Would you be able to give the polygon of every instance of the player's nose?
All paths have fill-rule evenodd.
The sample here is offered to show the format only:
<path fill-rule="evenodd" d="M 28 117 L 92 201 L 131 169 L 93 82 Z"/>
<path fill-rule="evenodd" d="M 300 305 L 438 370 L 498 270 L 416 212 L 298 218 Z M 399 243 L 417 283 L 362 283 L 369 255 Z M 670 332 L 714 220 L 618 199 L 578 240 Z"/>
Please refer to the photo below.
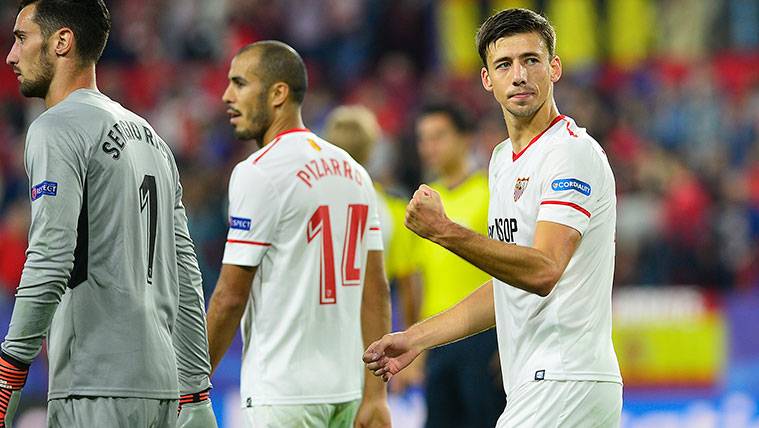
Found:
<path fill-rule="evenodd" d="M 519 86 L 526 83 L 526 67 L 524 67 L 516 60 L 512 66 L 512 82 L 515 86 Z"/>
<path fill-rule="evenodd" d="M 18 47 L 17 43 L 14 43 L 6 58 L 6 64 L 12 66 L 13 66 L 18 63 Z"/>
<path fill-rule="evenodd" d="M 222 95 L 222 101 L 226 104 L 231 104 L 233 101 L 233 95 L 232 91 L 231 84 L 226 87 L 226 88 L 223 94 Z"/>

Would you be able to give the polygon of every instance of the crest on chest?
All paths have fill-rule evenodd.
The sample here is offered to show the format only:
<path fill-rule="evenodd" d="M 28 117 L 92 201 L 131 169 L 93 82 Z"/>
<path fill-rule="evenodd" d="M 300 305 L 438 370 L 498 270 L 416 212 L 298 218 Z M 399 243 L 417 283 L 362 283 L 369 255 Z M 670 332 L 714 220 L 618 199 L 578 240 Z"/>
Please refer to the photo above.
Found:
<path fill-rule="evenodd" d="M 514 201 L 517 202 L 524 192 L 529 182 L 529 177 L 525 178 L 517 178 L 514 189 Z"/>

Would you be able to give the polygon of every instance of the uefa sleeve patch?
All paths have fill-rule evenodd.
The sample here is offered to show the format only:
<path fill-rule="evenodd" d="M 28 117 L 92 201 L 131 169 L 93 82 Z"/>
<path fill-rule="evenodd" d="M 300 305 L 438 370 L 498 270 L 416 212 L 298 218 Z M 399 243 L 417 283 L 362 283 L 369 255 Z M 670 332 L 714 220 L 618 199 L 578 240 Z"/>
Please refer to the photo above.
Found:
<path fill-rule="evenodd" d="M 234 217 L 230 217 L 229 225 L 231 229 L 234 229 L 246 231 L 250 231 L 251 227 L 251 219 Z"/>
<path fill-rule="evenodd" d="M 58 183 L 50 181 L 44 181 L 36 185 L 31 188 L 31 201 L 35 201 L 45 195 L 53 197 L 57 195 L 57 191 Z"/>
<path fill-rule="evenodd" d="M 586 196 L 590 196 L 591 192 L 591 187 L 589 184 L 577 179 L 571 178 L 564 179 L 557 179 L 552 182 L 551 186 L 552 190 L 557 191 L 566 191 L 573 190 L 578 192 Z"/>

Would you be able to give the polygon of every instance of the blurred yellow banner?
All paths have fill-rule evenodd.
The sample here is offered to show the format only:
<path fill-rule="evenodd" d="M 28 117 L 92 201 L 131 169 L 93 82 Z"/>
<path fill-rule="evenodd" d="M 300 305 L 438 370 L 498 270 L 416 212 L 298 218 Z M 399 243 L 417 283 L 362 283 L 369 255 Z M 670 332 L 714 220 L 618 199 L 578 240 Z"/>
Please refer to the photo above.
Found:
<path fill-rule="evenodd" d="M 646 387 L 709 386 L 720 380 L 726 359 L 728 346 L 726 322 L 718 303 L 698 289 L 689 287 L 669 287 L 665 288 L 645 288 L 623 289 L 614 294 L 614 325 L 613 338 L 625 385 Z"/>

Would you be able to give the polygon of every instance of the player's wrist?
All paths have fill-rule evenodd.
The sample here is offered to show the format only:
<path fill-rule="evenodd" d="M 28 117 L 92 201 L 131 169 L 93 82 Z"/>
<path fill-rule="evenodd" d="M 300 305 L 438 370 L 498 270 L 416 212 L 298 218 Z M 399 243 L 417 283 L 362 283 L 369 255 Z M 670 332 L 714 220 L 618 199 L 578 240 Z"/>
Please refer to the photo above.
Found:
<path fill-rule="evenodd" d="M 363 401 L 383 400 L 387 400 L 387 384 L 379 377 L 371 376 L 368 371 L 365 380 L 363 396 Z"/>
<path fill-rule="evenodd" d="M 428 343 L 428 336 L 426 333 L 426 329 L 422 322 L 414 325 L 405 331 L 404 334 L 409 345 L 409 349 L 417 356 L 427 349 L 434 346 L 434 344 Z"/>
<path fill-rule="evenodd" d="M 181 395 L 179 401 L 179 405 L 180 411 L 183 406 L 191 404 L 202 403 L 200 402 L 210 401 L 210 388 L 207 388 L 201 391 Z"/>
<path fill-rule="evenodd" d="M 30 364 L 21 361 L 12 356 L 0 351 L 0 388 L 12 390 L 21 390 L 25 384 L 27 379 Z"/>
<path fill-rule="evenodd" d="M 436 226 L 435 231 L 430 237 L 431 241 L 446 248 L 452 243 L 461 238 L 461 226 L 447 217 L 446 215 L 437 227 Z"/>

